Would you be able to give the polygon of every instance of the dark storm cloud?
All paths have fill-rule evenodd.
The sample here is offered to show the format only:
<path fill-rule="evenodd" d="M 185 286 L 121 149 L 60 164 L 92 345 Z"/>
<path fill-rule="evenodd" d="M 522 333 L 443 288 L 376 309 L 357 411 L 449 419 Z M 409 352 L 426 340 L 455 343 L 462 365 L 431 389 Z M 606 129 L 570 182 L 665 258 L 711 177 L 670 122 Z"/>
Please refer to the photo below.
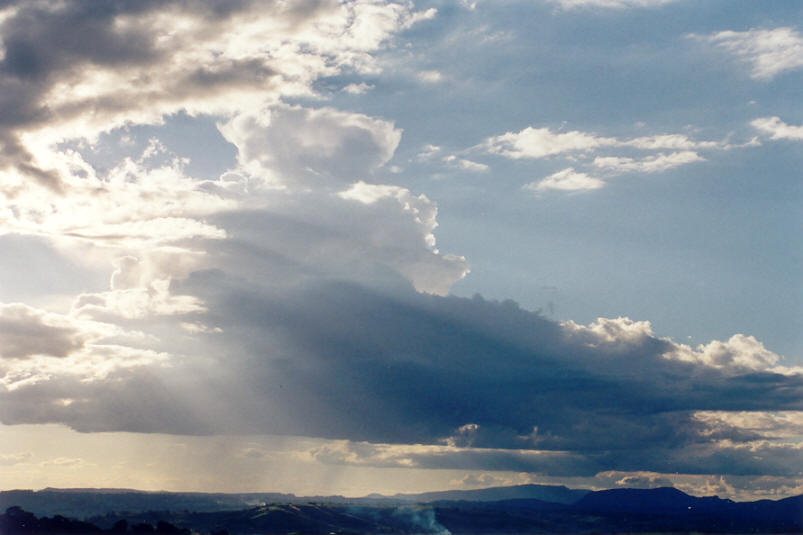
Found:
<path fill-rule="evenodd" d="M 37 5 L 25 6 L 3 25 L 2 31 L 5 56 L 0 66 L 2 75 L 22 80 L 45 80 L 61 71 L 81 64 L 90 63 L 100 65 L 121 65 L 152 61 L 156 53 L 152 37 L 140 29 L 115 28 L 112 22 L 117 15 L 148 11 L 154 7 L 154 2 L 140 2 L 68 2 L 64 6 L 52 7 Z"/>
<path fill-rule="evenodd" d="M 13 395 L 4 395 L 2 411 L 3 422 L 22 422 L 34 424 L 61 423 L 81 432 L 91 432 L 101 430 L 122 430 L 134 432 L 167 432 L 181 434 L 195 434 L 213 431 L 206 423 L 213 412 L 209 407 L 200 407 L 181 397 L 174 391 L 175 385 L 165 385 L 155 374 L 141 370 L 133 370 L 111 376 L 110 381 L 120 381 L 113 387 L 107 382 L 88 382 L 72 377 L 62 377 L 57 383 L 37 384 L 15 391 Z"/>
<path fill-rule="evenodd" d="M 61 421 L 83 431 L 116 430 L 185 433 L 275 433 L 393 444 L 433 444 L 447 449 L 377 455 L 375 451 L 320 450 L 315 454 L 322 461 L 434 468 L 477 468 L 588 475 L 603 470 L 786 475 L 801 461 L 801 449 L 766 441 L 763 435 L 737 425 L 710 426 L 695 416 L 695 411 L 800 410 L 803 406 L 803 377 L 762 371 L 738 373 L 662 357 L 674 343 L 648 334 L 596 340 L 572 334 L 572 330 L 513 303 L 420 294 L 408 288 L 382 291 L 350 283 L 317 280 L 288 290 L 258 291 L 251 285 L 216 272 L 202 272 L 172 290 L 200 296 L 212 307 L 196 319 L 221 329 L 224 335 L 207 335 L 197 355 L 165 369 L 120 371 L 115 387 L 106 382 L 64 385 L 44 383 L 4 394 L 2 420 L 6 423 Z M 65 407 L 35 401 L 69 396 L 84 400 Z"/>
<path fill-rule="evenodd" d="M 63 317 L 47 314 L 39 310 L 18 303 L 16 304 L 0 305 L 0 359 L 23 359 L 38 355 L 44 355 L 62 358 L 83 347 L 87 337 L 77 326 L 72 324 Z"/>
<path fill-rule="evenodd" d="M 154 15 L 171 12 L 180 13 L 201 21 L 196 32 L 186 37 L 199 43 L 227 30 L 223 27 L 228 19 L 254 6 L 252 1 L 119 0 L 104 2 L 72 0 L 55 4 L 47 2 L 9 2 L 5 4 L 10 10 L 0 26 L 0 168 L 15 168 L 23 174 L 56 191 L 64 190 L 56 171 L 42 168 L 19 137 L 27 130 L 60 125 L 64 120 L 90 116 L 100 130 L 125 120 L 137 122 L 137 115 L 148 110 L 155 114 L 149 121 L 155 121 L 161 112 L 170 113 L 182 109 L 188 98 L 213 98 L 225 89 L 245 87 L 269 92 L 272 86 L 269 80 L 277 74 L 266 63 L 270 58 L 242 60 L 222 57 L 213 65 L 171 65 L 176 50 L 165 46 L 163 30 L 148 22 Z M 109 94 L 87 94 L 85 98 L 71 93 L 91 67 L 117 74 L 129 70 L 132 74 L 120 88 L 108 87 Z M 279 18 L 286 28 L 292 28 L 332 5 L 326 1 L 307 1 L 281 7 Z M 266 1 L 259 6 L 262 11 L 275 9 L 276 2 Z M 192 50 L 195 42 L 170 42 Z M 91 135 L 95 132 L 75 132 L 79 135 Z"/>
<path fill-rule="evenodd" d="M 651 336 L 590 346 L 588 340 L 572 338 L 559 324 L 519 308 L 515 303 L 433 296 L 406 292 L 385 293 L 345 283 L 323 281 L 276 297 L 235 289 L 208 298 L 216 303 L 214 322 L 240 342 L 234 352 L 243 356 L 228 363 L 270 410 L 250 414 L 246 420 L 260 429 L 306 435 L 390 443 L 450 444 L 462 448 L 526 448 L 577 453 L 559 465 L 537 457 L 498 453 L 461 453 L 420 456 L 415 462 L 426 467 L 479 465 L 516 470 L 535 469 L 536 465 L 571 466 L 584 473 L 607 468 L 707 473 L 715 466 L 724 473 L 784 473 L 801 457 L 799 450 L 778 449 L 785 453 L 757 461 L 748 448 L 715 446 L 714 441 L 741 443 L 762 438 L 746 429 L 722 426 L 713 432 L 694 416 L 694 411 L 801 409 L 802 376 L 755 372 L 733 375 L 714 368 L 663 358 L 674 343 Z M 206 288 L 221 285 L 201 277 L 196 282 Z"/>
<path fill-rule="evenodd" d="M 52 119 L 51 110 L 42 97 L 65 71 L 90 63 L 107 64 L 129 64 L 151 61 L 155 54 L 151 37 L 141 31 L 115 29 L 112 24 L 114 17 L 128 9 L 143 11 L 153 7 L 153 2 L 144 1 L 125 5 L 120 2 L 68 2 L 56 7 L 34 2 L 15 2 L 18 11 L 0 26 L 3 53 L 0 68 L 0 165 L 7 167 L 15 166 L 25 174 L 54 189 L 60 189 L 59 179 L 54 173 L 34 167 L 30 153 L 23 147 L 18 138 L 18 128 L 42 124 Z"/>
<path fill-rule="evenodd" d="M 19 8 L 0 28 L 5 55 L 0 65 L 0 74 L 14 79 L 46 81 L 61 72 L 86 64 L 120 67 L 152 63 L 168 51 L 159 50 L 156 42 L 159 35 L 146 25 L 115 25 L 115 18 L 122 16 L 143 16 L 153 10 L 166 11 L 173 9 L 203 17 L 213 21 L 223 19 L 251 5 L 252 1 L 230 0 L 225 1 L 215 0 L 194 1 L 176 0 L 114 0 L 102 2 L 87 0 L 71 0 L 54 5 L 40 2 L 9 2 Z M 270 7 L 275 2 L 265 2 L 265 7 Z"/>

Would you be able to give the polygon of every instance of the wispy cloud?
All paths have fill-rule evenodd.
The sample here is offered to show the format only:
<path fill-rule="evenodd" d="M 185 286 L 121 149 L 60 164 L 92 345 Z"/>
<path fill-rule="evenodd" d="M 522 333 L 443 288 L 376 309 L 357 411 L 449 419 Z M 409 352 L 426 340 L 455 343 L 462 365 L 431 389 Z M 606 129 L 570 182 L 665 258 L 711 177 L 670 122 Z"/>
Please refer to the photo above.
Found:
<path fill-rule="evenodd" d="M 758 80 L 769 80 L 782 73 L 803 68 L 803 38 L 797 29 L 790 27 L 781 27 L 773 29 L 752 29 L 745 31 L 737 31 L 727 30 L 704 36 L 692 36 L 711 43 L 720 48 L 732 54 L 745 63 L 751 66 L 751 77 Z"/>
<path fill-rule="evenodd" d="M 19 452 L 21 453 L 5 454 L 0 454 L 0 466 L 6 466 L 24 463 L 29 461 L 34 455 L 30 452 Z"/>
<path fill-rule="evenodd" d="M 450 165 L 466 171 L 475 172 L 484 172 L 490 170 L 488 165 L 473 161 L 453 155 L 450 155 L 443 158 L 444 162 Z"/>
<path fill-rule="evenodd" d="M 418 73 L 418 79 L 422 82 L 429 84 L 434 84 L 439 83 L 445 80 L 445 76 L 442 72 L 435 70 L 425 70 Z"/>
<path fill-rule="evenodd" d="M 635 159 L 627 157 L 596 157 L 593 161 L 593 165 L 598 168 L 611 171 L 618 173 L 628 172 L 651 173 L 662 172 L 682 165 L 705 160 L 695 152 L 691 151 L 684 151 L 666 154 L 662 153 L 644 158 L 640 159 Z"/>
<path fill-rule="evenodd" d="M 661 134 L 628 138 L 605 136 L 583 131 L 553 132 L 549 127 L 535 128 L 530 126 L 518 132 L 510 132 L 488 138 L 477 147 L 489 153 L 516 160 L 533 160 L 547 158 L 562 158 L 574 166 L 553 174 L 541 180 L 526 184 L 524 188 L 539 192 L 547 190 L 578 191 L 588 191 L 602 188 L 607 182 L 582 170 L 576 170 L 576 166 L 583 165 L 589 169 L 603 170 L 608 177 L 626 173 L 658 173 L 683 165 L 706 160 L 696 151 L 701 150 L 730 150 L 733 146 L 724 141 L 694 140 L 683 134 Z M 600 152 L 623 151 L 628 149 L 654 153 L 642 158 L 634 158 L 630 156 L 594 156 Z M 675 151 L 668 153 L 658 151 L 667 149 Z"/>
<path fill-rule="evenodd" d="M 542 192 L 547 190 L 572 191 L 576 192 L 581 191 L 588 191 L 598 189 L 604 186 L 605 182 L 602 180 L 574 170 L 574 168 L 568 168 L 555 173 L 541 180 L 532 182 L 523 186 L 524 189 L 538 192 Z"/>
<path fill-rule="evenodd" d="M 553 132 L 549 127 L 535 128 L 530 126 L 518 132 L 509 132 L 486 139 L 481 146 L 489 152 L 514 159 L 536 159 L 573 152 L 585 153 L 608 147 L 630 147 L 642 150 L 653 150 L 668 149 L 679 150 L 728 148 L 725 143 L 714 141 L 696 141 L 683 134 L 666 134 L 628 138 L 621 138 L 601 136 L 594 133 L 581 131 Z"/>
<path fill-rule="evenodd" d="M 550 2 L 558 5 L 564 9 L 596 8 L 613 9 L 642 8 L 653 8 L 679 1 L 680 0 L 547 0 Z"/>

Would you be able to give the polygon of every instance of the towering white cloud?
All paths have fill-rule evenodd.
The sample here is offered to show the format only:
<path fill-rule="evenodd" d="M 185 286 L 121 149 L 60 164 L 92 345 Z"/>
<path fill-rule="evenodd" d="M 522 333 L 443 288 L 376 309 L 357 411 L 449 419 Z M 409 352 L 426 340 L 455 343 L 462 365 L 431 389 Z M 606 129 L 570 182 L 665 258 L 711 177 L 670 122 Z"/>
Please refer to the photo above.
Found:
<path fill-rule="evenodd" d="M 297 106 L 275 106 L 256 114 L 246 113 L 238 115 L 219 128 L 225 137 L 238 148 L 239 162 L 243 169 L 253 175 L 263 177 L 269 183 L 278 187 L 301 188 L 335 188 L 359 181 L 374 181 L 372 173 L 392 158 L 403 134 L 390 122 L 360 114 L 344 112 L 329 108 L 310 109 Z"/>

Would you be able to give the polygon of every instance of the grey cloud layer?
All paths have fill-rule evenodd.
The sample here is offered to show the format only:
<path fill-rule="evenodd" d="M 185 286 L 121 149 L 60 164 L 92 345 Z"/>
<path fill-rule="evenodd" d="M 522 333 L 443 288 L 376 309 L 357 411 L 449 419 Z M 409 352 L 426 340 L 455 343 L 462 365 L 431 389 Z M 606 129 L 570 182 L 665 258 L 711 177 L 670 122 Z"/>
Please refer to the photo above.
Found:
<path fill-rule="evenodd" d="M 57 4 L 34 2 L 13 3 L 0 14 L 1 55 L 0 72 L 0 165 L 34 178 L 52 189 L 62 190 L 64 177 L 42 160 L 41 147 L 31 147 L 24 134 L 34 131 L 54 142 L 76 137 L 88 137 L 126 123 L 160 123 L 163 115 L 183 110 L 193 113 L 232 113 L 245 108 L 256 109 L 289 94 L 312 94 L 310 84 L 316 77 L 346 68 L 371 69 L 370 53 L 412 17 L 409 4 L 391 4 L 373 7 L 338 3 L 328 0 L 300 2 L 178 2 L 65 2 Z"/>
<path fill-rule="evenodd" d="M 82 348 L 86 340 L 85 336 L 78 327 L 70 323 L 68 319 L 20 304 L 0 305 L 0 358 L 14 359 L 23 358 L 39 355 L 46 355 L 54 357 L 63 357 L 74 351 Z"/>
<path fill-rule="evenodd" d="M 779 374 L 773 368 L 728 370 L 666 357 L 680 346 L 650 334 L 647 325 L 619 320 L 582 329 L 556 323 L 517 307 L 515 303 L 423 295 L 404 288 L 401 280 L 394 292 L 334 281 L 307 282 L 291 290 L 265 289 L 215 271 L 194 274 L 175 291 L 197 295 L 210 305 L 210 312 L 193 317 L 221 329 L 223 334 L 207 334 L 194 355 L 171 368 L 141 368 L 118 372 L 122 382 L 112 389 L 103 383 L 82 384 L 47 381 L 3 395 L 2 418 L 4 422 L 62 421 L 84 431 L 123 430 L 198 433 L 268 432 L 395 444 L 440 444 L 447 450 L 425 451 L 385 450 L 378 456 L 374 445 L 358 450 L 320 450 L 315 455 L 325 462 L 353 462 L 381 466 L 482 468 L 588 475 L 603 470 L 650 470 L 662 472 L 789 475 L 801 461 L 801 450 L 776 436 L 725 420 L 713 422 L 696 416 L 699 411 L 752 411 L 801 410 L 803 380 L 800 373 Z M 67 392 L 83 401 L 66 406 L 52 403 Z"/>

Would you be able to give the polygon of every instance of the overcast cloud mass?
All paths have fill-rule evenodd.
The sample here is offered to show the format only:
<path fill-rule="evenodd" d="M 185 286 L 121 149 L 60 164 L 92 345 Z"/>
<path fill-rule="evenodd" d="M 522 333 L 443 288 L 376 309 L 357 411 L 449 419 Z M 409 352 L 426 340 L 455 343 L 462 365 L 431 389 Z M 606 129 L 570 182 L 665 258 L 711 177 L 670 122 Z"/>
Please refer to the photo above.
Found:
<path fill-rule="evenodd" d="M 699 3 L 680 0 L 406 1 L 32 1 L 0 2 L 0 433 L 15 437 L 0 444 L 0 477 L 8 487 L 101 485 L 184 490 L 260 490 L 362 493 L 535 482 L 597 487 L 675 485 L 690 492 L 745 498 L 803 493 L 803 372 L 800 181 L 803 129 L 799 90 L 803 82 L 803 11 L 796 3 L 763 1 L 734 14 L 725 1 Z M 153 461 L 164 473 L 146 480 L 136 444 L 146 436 L 166 445 Z M 42 437 L 64 436 L 65 452 L 41 449 Z M 312 488 L 281 471 L 283 465 L 309 472 Z M 202 460 L 225 449 L 225 474 Z M 113 444 L 131 456 L 112 459 L 99 445 Z"/>

